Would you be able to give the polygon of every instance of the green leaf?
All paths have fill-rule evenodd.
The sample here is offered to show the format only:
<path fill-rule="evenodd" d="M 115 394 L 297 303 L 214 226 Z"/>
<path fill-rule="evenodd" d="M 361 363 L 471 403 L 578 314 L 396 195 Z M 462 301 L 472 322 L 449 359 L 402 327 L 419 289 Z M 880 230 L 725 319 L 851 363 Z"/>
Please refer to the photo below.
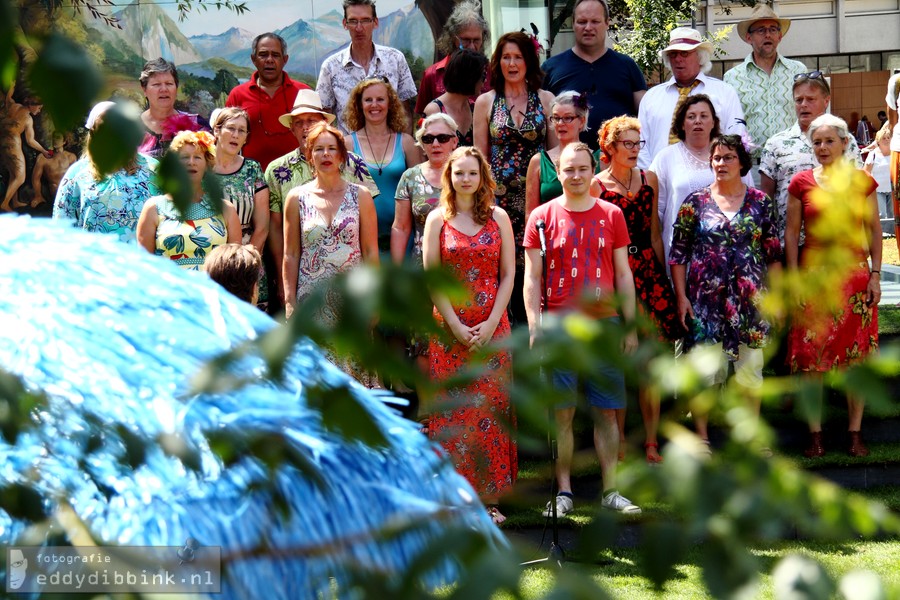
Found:
<path fill-rule="evenodd" d="M 657 591 L 662 591 L 666 582 L 672 579 L 676 576 L 675 564 L 686 554 L 686 534 L 682 527 L 675 522 L 665 522 L 647 523 L 643 526 L 643 539 L 641 548 L 643 559 L 643 572 L 650 579 Z"/>
<path fill-rule="evenodd" d="M 63 131 L 75 128 L 88 113 L 101 90 L 104 81 L 100 72 L 83 48 L 62 35 L 53 33 L 46 38 L 36 61 L 31 67 L 28 78 L 30 87 L 42 100 L 57 129 Z"/>
<path fill-rule="evenodd" d="M 826 600 L 832 598 L 835 590 L 834 584 L 821 564 L 809 557 L 797 555 L 788 555 L 777 564 L 773 571 L 773 585 L 776 598 L 788 598 L 796 600 Z"/>
<path fill-rule="evenodd" d="M 10 0 L 0 0 L 0 86 L 4 90 L 8 90 L 14 83 L 15 79 L 17 59 L 14 42 L 14 34 L 17 27 L 17 12 Z"/>
<path fill-rule="evenodd" d="M 104 113 L 100 123 L 90 137 L 88 145 L 91 156 L 99 169 L 101 175 L 106 175 L 114 172 L 128 165 L 134 156 L 144 136 L 144 129 L 135 106 L 117 103 Z"/>
<path fill-rule="evenodd" d="M 177 212 L 182 215 L 189 209 L 193 200 L 193 187 L 187 172 L 176 152 L 167 152 L 159 162 L 156 174 L 158 187 L 165 193 L 171 196 Z"/>
<path fill-rule="evenodd" d="M 352 390 L 344 384 L 337 388 L 319 384 L 307 388 L 307 400 L 310 407 L 321 412 L 323 425 L 328 429 L 338 433 L 347 439 L 353 441 L 358 441 L 370 446 L 381 447 L 388 445 L 387 439 L 370 414 L 355 396 Z"/>
<path fill-rule="evenodd" d="M 223 208 L 224 191 L 222 187 L 221 180 L 212 170 L 208 170 L 204 176 L 203 181 L 203 188 L 209 200 L 211 206 L 215 212 L 221 213 Z"/>

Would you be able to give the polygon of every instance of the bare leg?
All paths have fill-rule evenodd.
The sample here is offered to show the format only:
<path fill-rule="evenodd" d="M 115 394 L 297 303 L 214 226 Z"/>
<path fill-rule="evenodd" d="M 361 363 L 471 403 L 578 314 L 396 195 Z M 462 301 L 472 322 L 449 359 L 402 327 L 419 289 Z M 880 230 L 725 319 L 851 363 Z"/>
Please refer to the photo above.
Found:
<path fill-rule="evenodd" d="M 646 459 L 648 463 L 657 463 L 663 461 L 658 451 L 658 441 L 657 437 L 660 414 L 660 402 L 656 393 L 648 388 L 641 386 L 638 390 L 638 398 L 645 430 L 645 449 Z"/>
<path fill-rule="evenodd" d="M 618 450 L 618 461 L 624 460 L 626 452 L 626 446 L 625 423 L 627 409 L 615 409 L 619 437 Z"/>
<path fill-rule="evenodd" d="M 572 489 L 571 482 L 571 468 L 574 451 L 574 445 L 573 422 L 576 409 L 572 407 L 555 410 L 558 457 L 556 463 L 556 474 L 558 486 L 558 492 L 564 492 L 571 493 Z"/>
<path fill-rule="evenodd" d="M 849 431 L 860 431 L 864 410 L 865 403 L 864 399 L 855 395 L 848 394 L 847 399 L 848 409 Z"/>
<path fill-rule="evenodd" d="M 617 453 L 619 441 L 619 433 L 616 416 L 616 411 L 612 409 L 602 409 L 591 407 L 594 424 L 594 445 L 600 463 L 603 487 L 603 492 L 616 488 L 616 472 L 618 461 Z"/>
<path fill-rule="evenodd" d="M 18 208 L 27 204 L 17 200 L 13 203 L 19 189 L 25 180 L 25 167 L 24 160 L 11 156 L 9 173 L 10 179 L 2 205 L 0 205 L 0 211 L 10 211 L 14 208 Z"/>

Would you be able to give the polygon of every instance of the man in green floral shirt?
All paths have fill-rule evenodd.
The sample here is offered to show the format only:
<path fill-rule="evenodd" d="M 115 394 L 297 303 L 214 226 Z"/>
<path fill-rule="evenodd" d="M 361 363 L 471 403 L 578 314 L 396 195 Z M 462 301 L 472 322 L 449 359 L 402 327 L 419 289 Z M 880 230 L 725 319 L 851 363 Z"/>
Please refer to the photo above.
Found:
<path fill-rule="evenodd" d="M 283 207 L 284 199 L 291 190 L 310 181 L 313 177 L 313 170 L 304 155 L 307 134 L 316 123 L 327 121 L 330 125 L 336 117 L 323 109 L 318 93 L 312 90 L 304 89 L 298 92 L 292 111 L 279 117 L 279 122 L 293 132 L 298 142 L 298 148 L 272 161 L 265 171 L 265 179 L 269 187 L 270 221 L 269 245 L 275 261 L 275 272 L 270 280 L 277 282 L 277 290 L 279 301 L 283 304 L 282 264 L 284 251 L 283 224 Z M 351 151 L 343 176 L 344 180 L 366 186 L 374 197 L 380 193 L 363 159 Z"/>
<path fill-rule="evenodd" d="M 754 147 L 752 154 L 757 165 L 765 142 L 773 135 L 790 127 L 795 119 L 791 91 L 794 76 L 806 72 L 805 64 L 789 59 L 779 54 L 777 50 L 781 40 L 790 27 L 790 20 L 780 18 L 767 4 L 761 3 L 755 6 L 750 18 L 738 23 L 737 30 L 740 38 L 752 46 L 752 51 L 743 62 L 726 72 L 723 79 L 737 91 L 743 108 L 747 127 Z M 759 184 L 759 173 L 753 168 L 754 180 Z"/>

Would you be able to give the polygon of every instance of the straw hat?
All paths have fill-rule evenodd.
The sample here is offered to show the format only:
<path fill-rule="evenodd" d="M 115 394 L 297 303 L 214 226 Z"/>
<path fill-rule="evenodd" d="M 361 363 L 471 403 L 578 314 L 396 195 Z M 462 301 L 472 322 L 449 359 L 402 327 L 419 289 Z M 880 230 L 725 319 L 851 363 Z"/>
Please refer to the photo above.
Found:
<path fill-rule="evenodd" d="M 663 54 L 674 51 L 691 51 L 701 49 L 705 49 L 712 54 L 714 50 L 712 43 L 704 39 L 698 31 L 694 29 L 685 27 L 679 27 L 672 30 L 669 37 L 669 43 L 667 47 L 660 51 L 660 59 L 662 59 Z"/>
<path fill-rule="evenodd" d="M 749 29 L 755 22 L 763 20 L 771 20 L 779 22 L 782 35 L 786 35 L 792 22 L 788 19 L 783 19 L 778 16 L 771 7 L 764 3 L 760 3 L 755 5 L 749 18 L 739 22 L 737 25 L 737 30 L 739 35 L 742 40 L 746 41 Z"/>
<path fill-rule="evenodd" d="M 335 119 L 334 115 L 325 111 L 322 106 L 321 100 L 319 94 L 313 90 L 309 89 L 302 89 L 298 92 L 291 111 L 279 117 L 279 122 L 287 128 L 291 128 L 292 117 L 304 114 L 318 114 L 323 116 L 330 125 Z"/>

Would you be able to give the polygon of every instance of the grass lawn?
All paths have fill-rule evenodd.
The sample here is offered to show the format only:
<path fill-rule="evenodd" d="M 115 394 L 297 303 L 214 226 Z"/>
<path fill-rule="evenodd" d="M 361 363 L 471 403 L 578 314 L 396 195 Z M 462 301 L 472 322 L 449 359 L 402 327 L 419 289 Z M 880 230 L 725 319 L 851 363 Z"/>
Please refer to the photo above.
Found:
<path fill-rule="evenodd" d="M 781 559 L 792 554 L 802 554 L 819 561 L 833 581 L 854 570 L 869 570 L 878 574 L 884 584 L 896 594 L 900 587 L 900 541 L 891 540 L 872 542 L 781 542 L 756 548 L 752 551 L 760 566 L 759 588 L 747 598 L 774 599 L 772 570 Z M 654 590 L 653 585 L 641 575 L 639 550 L 633 549 L 616 550 L 600 557 L 610 562 L 601 566 L 570 564 L 565 569 L 576 569 L 592 578 L 615 598 L 627 599 L 644 598 L 663 598 L 667 600 L 696 600 L 711 597 L 703 583 L 700 551 L 695 547 L 676 565 L 676 577 L 668 582 L 661 592 Z M 525 598 L 538 598 L 549 592 L 557 575 L 551 569 L 539 568 L 526 571 L 522 581 Z"/>

